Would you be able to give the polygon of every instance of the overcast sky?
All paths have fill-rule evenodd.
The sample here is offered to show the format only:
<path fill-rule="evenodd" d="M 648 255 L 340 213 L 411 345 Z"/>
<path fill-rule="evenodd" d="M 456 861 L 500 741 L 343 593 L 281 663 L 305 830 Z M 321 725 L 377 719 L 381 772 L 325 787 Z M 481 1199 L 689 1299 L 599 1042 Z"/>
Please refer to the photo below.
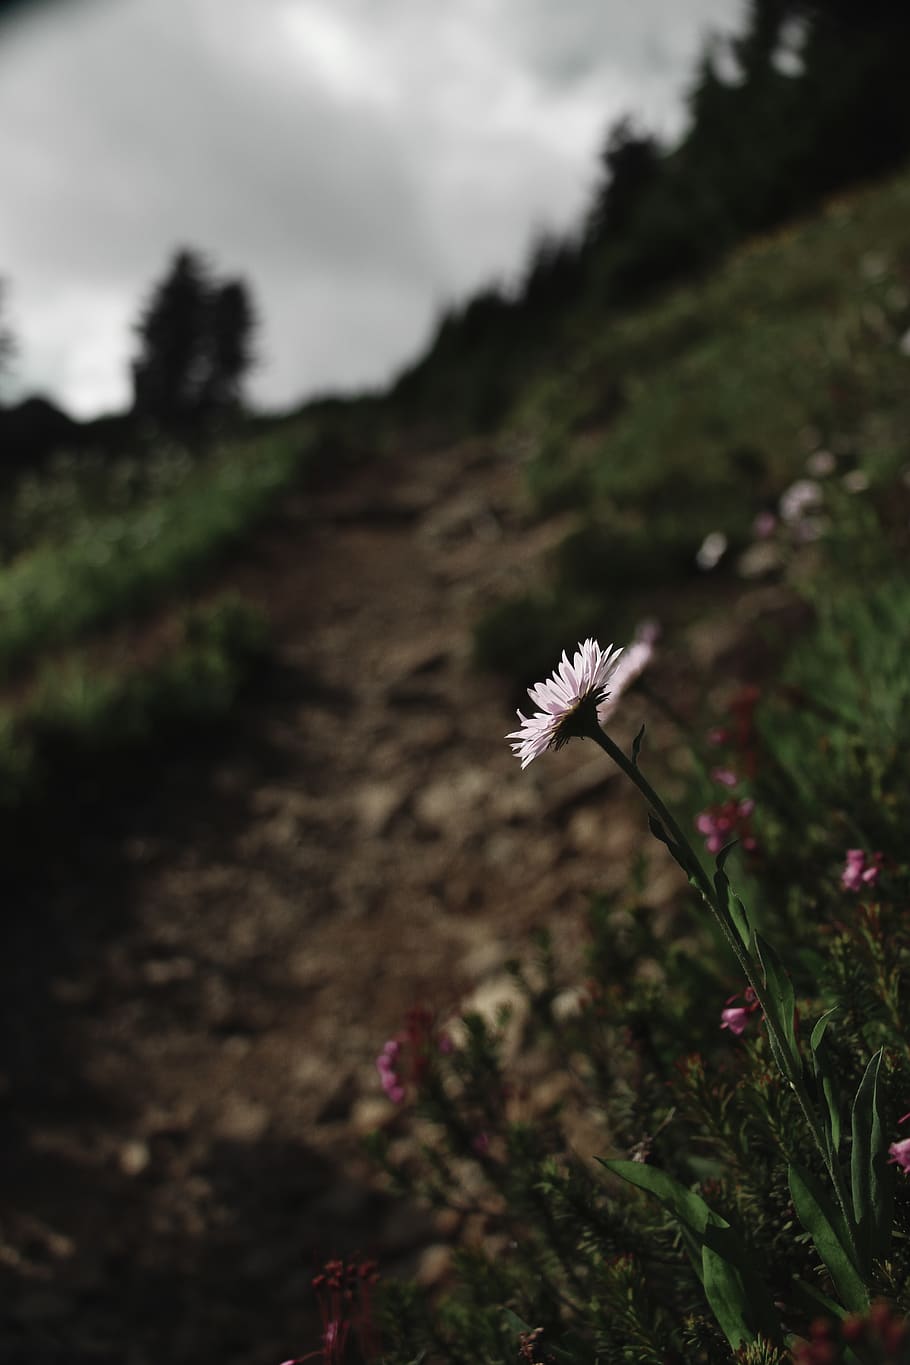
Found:
<path fill-rule="evenodd" d="M 683 127 L 683 96 L 707 33 L 736 29 L 743 0 L 67 0 L 60 4 L 26 6 L 0 24 L 0 276 L 9 283 L 5 310 L 19 344 L 14 391 L 43 391 L 82 417 L 125 405 L 136 312 L 180 244 L 203 248 L 222 277 L 241 273 L 250 283 L 262 318 L 259 366 L 249 388 L 259 406 L 287 406 L 314 391 L 381 382 L 417 353 L 442 305 L 493 279 L 513 279 L 532 236 L 542 228 L 565 229 L 577 222 L 596 179 L 596 156 L 609 123 L 627 111 L 666 137 Z"/>

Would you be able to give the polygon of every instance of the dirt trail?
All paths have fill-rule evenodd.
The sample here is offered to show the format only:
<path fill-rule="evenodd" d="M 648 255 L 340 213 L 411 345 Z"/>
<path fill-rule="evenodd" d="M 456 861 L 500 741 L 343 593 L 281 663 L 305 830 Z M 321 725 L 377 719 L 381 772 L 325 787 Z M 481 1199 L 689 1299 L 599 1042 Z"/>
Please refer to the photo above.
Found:
<path fill-rule="evenodd" d="M 66 850 L 11 891 L 13 981 L 2 1073 L 9 1113 L 0 1186 L 0 1354 L 11 1365 L 124 1365 L 268 1365 L 316 1345 L 308 1279 L 325 1255 L 357 1249 L 380 1255 L 387 1270 L 428 1270 L 439 1235 L 420 1212 L 386 1201 L 358 1147 L 359 1135 L 390 1118 L 371 1059 L 415 1002 L 448 1011 L 477 986 L 495 989 L 507 958 L 526 952 L 529 928 L 558 915 L 565 940 L 575 935 L 587 892 L 611 875 L 611 854 L 627 847 L 630 815 L 584 804 L 613 781 L 600 755 L 572 747 L 522 774 L 502 738 L 510 717 L 501 686 L 470 669 L 471 626 L 484 602 L 524 581 L 560 527 L 525 523 L 516 461 L 480 445 L 361 470 L 342 488 L 292 500 L 230 572 L 230 582 L 269 607 L 280 649 L 275 671 L 213 754 L 171 755 Z"/>

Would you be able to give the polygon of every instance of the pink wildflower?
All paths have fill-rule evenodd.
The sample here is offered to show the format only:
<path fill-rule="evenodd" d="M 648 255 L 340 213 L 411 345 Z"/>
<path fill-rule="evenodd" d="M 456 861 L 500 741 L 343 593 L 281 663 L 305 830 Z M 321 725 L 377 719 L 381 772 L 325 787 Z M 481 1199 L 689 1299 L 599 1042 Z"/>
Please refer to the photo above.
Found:
<path fill-rule="evenodd" d="M 609 683 L 617 671 L 622 651 L 611 646 L 604 650 L 592 637 L 579 645 L 571 662 L 564 650 L 561 663 L 548 679 L 527 690 L 530 698 L 540 709 L 529 717 L 517 712 L 522 727 L 508 735 L 514 753 L 521 761 L 522 769 L 548 749 L 562 747 L 571 737 L 582 737 L 590 732 L 597 719 L 597 708 L 607 699 Z"/>
<path fill-rule="evenodd" d="M 738 839 L 743 849 L 752 853 L 757 847 L 749 822 L 755 803 L 750 797 L 739 800 L 730 800 L 707 808 L 697 816 L 695 822 L 696 828 L 705 838 L 706 850 L 711 854 L 718 854 L 723 847 L 734 839 Z"/>
<path fill-rule="evenodd" d="M 603 728 L 615 712 L 622 695 L 652 662 L 661 630 L 658 622 L 648 619 L 637 625 L 633 642 L 622 651 L 622 655 L 611 679 L 610 694 L 597 707 L 597 722 Z"/>
<path fill-rule="evenodd" d="M 880 874 L 883 855 L 879 852 L 868 856 L 863 849 L 849 849 L 846 853 L 846 863 L 841 875 L 841 884 L 843 889 L 853 892 L 860 892 L 864 887 L 874 885 Z"/>
<path fill-rule="evenodd" d="M 739 779 L 733 771 L 727 768 L 715 767 L 710 774 L 712 780 L 721 785 L 732 788 L 738 785 Z"/>
<path fill-rule="evenodd" d="M 755 537 L 760 540 L 767 540 L 772 536 L 777 526 L 777 518 L 774 513 L 767 509 L 757 514 L 753 522 L 752 530 Z"/>
<path fill-rule="evenodd" d="M 402 1046 L 400 1040 L 392 1039 L 385 1043 L 381 1052 L 376 1060 L 376 1066 L 379 1073 L 382 1087 L 387 1096 L 396 1104 L 401 1104 L 405 1097 L 405 1091 L 398 1068 L 399 1058 Z"/>
<path fill-rule="evenodd" d="M 312 1279 L 322 1321 L 321 1351 L 313 1354 L 321 1356 L 324 1365 L 344 1365 L 348 1340 L 353 1329 L 365 1359 L 373 1358 L 378 1352 L 380 1345 L 372 1311 L 371 1291 L 378 1279 L 376 1263 L 372 1261 L 346 1263 L 336 1259 L 327 1262 L 322 1273 Z M 299 1365 L 299 1362 L 286 1362 L 286 1365 Z"/>
<path fill-rule="evenodd" d="M 910 1137 L 891 1143 L 888 1150 L 890 1159 L 889 1164 L 897 1164 L 905 1174 L 910 1174 Z"/>
<path fill-rule="evenodd" d="M 721 1011 L 721 1029 L 729 1030 L 734 1036 L 740 1037 L 744 1032 L 750 1017 L 759 1007 L 757 999 L 752 988 L 748 987 L 742 997 L 744 1004 L 735 1006 L 733 1002 L 739 999 L 739 995 L 734 995 L 728 998 L 725 1008 Z"/>
<path fill-rule="evenodd" d="M 394 1103 L 401 1104 L 405 1100 L 409 1083 L 419 1090 L 430 1070 L 434 1053 L 447 1054 L 454 1050 L 452 1039 L 445 1031 L 436 1032 L 434 1017 L 430 1010 L 418 1006 L 408 1010 L 404 1029 L 395 1037 L 386 1042 L 376 1060 L 376 1064 L 383 1090 Z"/>
<path fill-rule="evenodd" d="M 910 1137 L 893 1142 L 888 1148 L 890 1159 L 889 1164 L 897 1164 L 905 1174 L 910 1174 Z M 910 1117 L 910 1111 L 898 1120 L 899 1125 L 905 1123 Z"/>

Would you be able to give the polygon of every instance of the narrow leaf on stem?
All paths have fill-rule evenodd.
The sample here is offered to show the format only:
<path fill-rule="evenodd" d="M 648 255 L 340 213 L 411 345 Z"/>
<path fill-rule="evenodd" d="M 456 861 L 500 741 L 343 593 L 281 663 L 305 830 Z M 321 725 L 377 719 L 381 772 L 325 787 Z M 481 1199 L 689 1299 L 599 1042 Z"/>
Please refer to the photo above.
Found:
<path fill-rule="evenodd" d="M 832 1280 L 845 1308 L 852 1312 L 862 1312 L 869 1307 L 869 1297 L 862 1277 L 853 1259 L 850 1236 L 843 1219 L 823 1188 L 811 1174 L 791 1164 L 789 1170 L 789 1187 L 798 1218 L 810 1235 L 818 1253 L 830 1273 Z"/>
<path fill-rule="evenodd" d="M 878 1080 L 883 1054 L 881 1048 L 870 1061 L 858 1088 L 852 1110 L 851 1184 L 858 1245 L 863 1256 L 869 1260 L 886 1257 L 890 1238 L 893 1197 L 893 1173 L 887 1162 L 887 1139 L 881 1113 Z"/>

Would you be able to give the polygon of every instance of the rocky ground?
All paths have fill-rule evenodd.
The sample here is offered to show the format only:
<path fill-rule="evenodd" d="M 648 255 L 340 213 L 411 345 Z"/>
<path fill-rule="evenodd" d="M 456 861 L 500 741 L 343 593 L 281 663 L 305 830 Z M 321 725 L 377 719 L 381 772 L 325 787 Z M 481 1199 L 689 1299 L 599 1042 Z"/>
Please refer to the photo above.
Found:
<path fill-rule="evenodd" d="M 526 581 L 564 528 L 554 521 L 535 526 L 524 513 L 518 456 L 474 445 L 363 469 L 340 488 L 293 499 L 229 573 L 230 581 L 269 607 L 279 643 L 276 666 L 217 745 L 166 757 L 137 773 L 115 803 L 74 792 L 73 825 L 50 863 L 45 850 L 8 883 L 7 921 L 12 925 L 1 1081 L 7 1106 L 0 1185 L 0 1349 L 8 1365 L 209 1365 L 269 1365 L 318 1345 L 309 1279 L 326 1255 L 357 1250 L 380 1257 L 384 1274 L 415 1273 L 431 1283 L 444 1273 L 446 1229 L 387 1195 L 359 1145 L 361 1134 L 398 1119 L 379 1087 L 373 1058 L 413 1003 L 450 1013 L 469 1000 L 491 1007 L 513 989 L 503 963 L 528 953 L 534 925 L 555 925 L 567 953 L 577 948 L 587 894 L 624 879 L 642 818 L 599 753 L 575 745 L 522 773 L 501 736 L 513 726 L 503 686 L 471 669 L 471 627 L 484 603 Z"/>

